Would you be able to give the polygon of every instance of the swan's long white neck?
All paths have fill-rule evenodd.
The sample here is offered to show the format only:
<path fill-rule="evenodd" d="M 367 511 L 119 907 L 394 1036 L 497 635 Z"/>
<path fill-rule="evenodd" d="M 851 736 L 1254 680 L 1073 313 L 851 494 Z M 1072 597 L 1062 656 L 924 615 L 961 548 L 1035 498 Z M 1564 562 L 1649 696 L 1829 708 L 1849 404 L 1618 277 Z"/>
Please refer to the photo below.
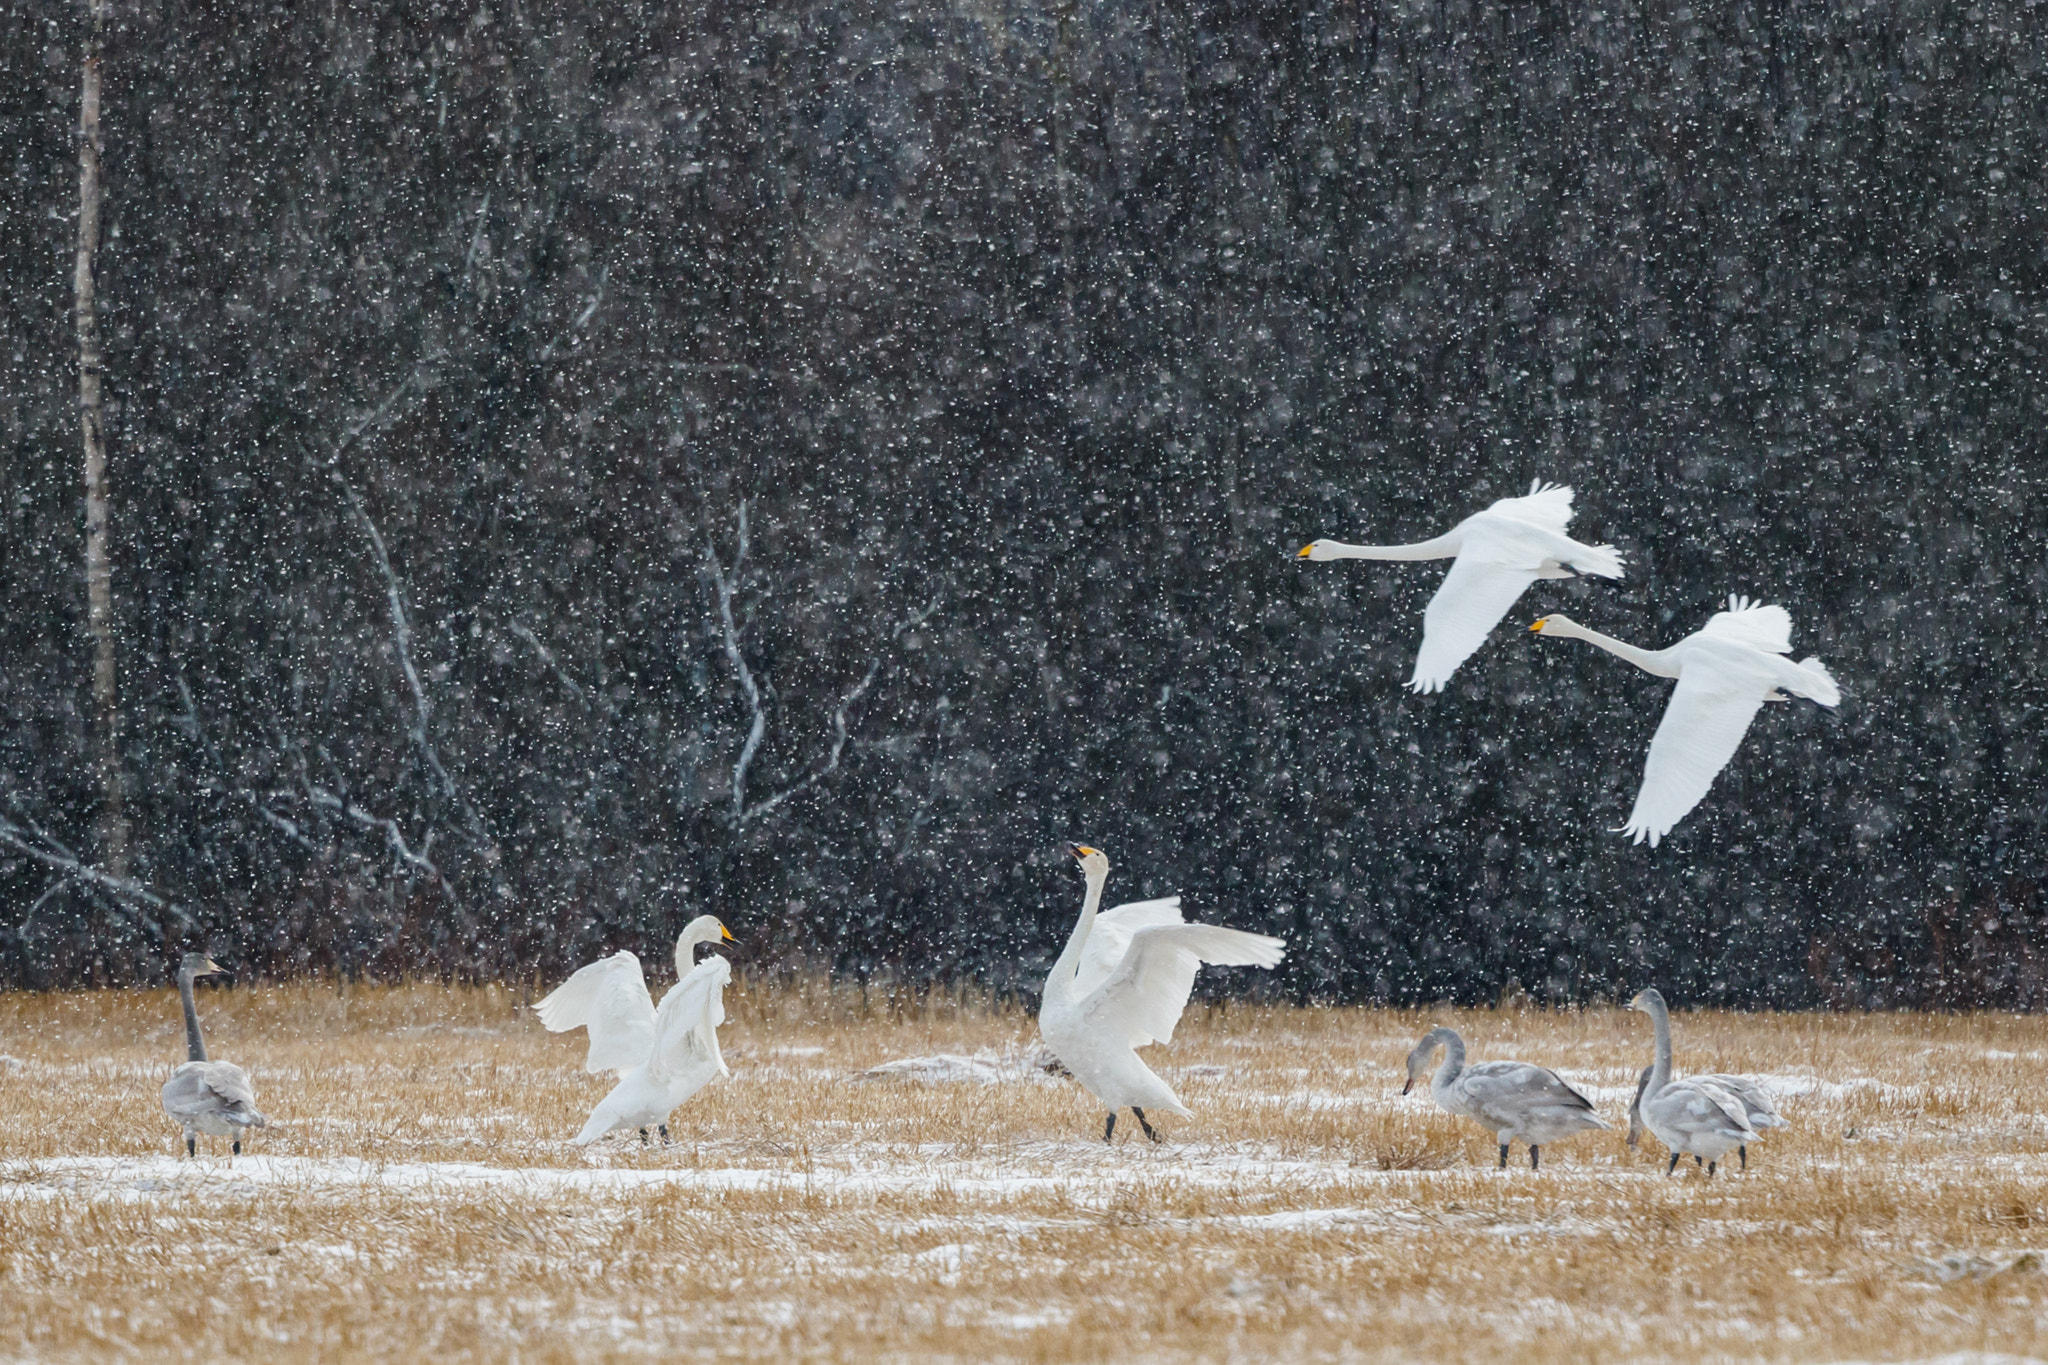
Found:
<path fill-rule="evenodd" d="M 1077 978 L 1082 957 L 1098 911 L 1107 874 L 1106 868 L 1100 873 L 1085 868 L 1086 891 L 1080 916 L 1048 979 L 1048 987 L 1057 984 L 1064 989 Z"/>
<path fill-rule="evenodd" d="M 1671 650 L 1645 650 L 1586 627 L 1565 617 L 1553 616 L 1546 621 L 1542 634 L 1587 641 L 1657 676 L 1676 677 L 1679 670 L 1670 658 Z"/>
<path fill-rule="evenodd" d="M 1653 995 L 1645 1003 L 1652 1020 L 1655 1036 L 1655 1061 L 1648 1080 L 1640 1092 L 1640 1099 L 1647 1099 L 1660 1091 L 1669 1081 L 1672 1068 L 1672 1047 L 1667 1007 L 1661 998 Z"/>
<path fill-rule="evenodd" d="M 1317 557 L 1324 559 L 1354 559 L 1407 561 L 1445 558 L 1455 556 L 1461 547 L 1463 537 L 1447 534 L 1423 542 L 1399 545 L 1355 545 L 1327 540 L 1320 542 L 1322 553 Z"/>
<path fill-rule="evenodd" d="M 700 944 L 716 941 L 720 936 L 716 927 L 693 923 L 687 927 L 678 941 L 675 952 L 675 962 L 679 977 L 688 974 L 695 966 L 694 953 Z"/>

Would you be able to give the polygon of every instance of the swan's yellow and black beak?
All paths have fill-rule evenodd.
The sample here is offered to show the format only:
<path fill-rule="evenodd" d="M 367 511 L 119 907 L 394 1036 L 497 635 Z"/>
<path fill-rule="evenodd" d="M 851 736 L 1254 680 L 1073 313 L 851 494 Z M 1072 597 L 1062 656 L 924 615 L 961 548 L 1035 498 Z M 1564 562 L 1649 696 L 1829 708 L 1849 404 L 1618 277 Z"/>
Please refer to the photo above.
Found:
<path fill-rule="evenodd" d="M 1639 993 L 1633 997 L 1629 1003 L 1629 1009 L 1645 1011 L 1647 1010 L 1644 993 Z"/>
<path fill-rule="evenodd" d="M 1313 544 L 1303 546 L 1297 553 L 1296 557 L 1300 559 L 1307 559 L 1311 557 L 1314 549 Z"/>
<path fill-rule="evenodd" d="M 1405 1096 L 1411 1092 L 1414 1082 L 1414 1078 L 1410 1077 L 1403 1086 L 1400 1093 Z"/>
<path fill-rule="evenodd" d="M 1535 620 L 1528 628 L 1530 631 L 1539 633 L 1543 631 L 1548 617 Z"/>
<path fill-rule="evenodd" d="M 1070 846 L 1070 852 L 1076 859 L 1082 859 L 1097 853 L 1092 847 L 1077 844 Z"/>
<path fill-rule="evenodd" d="M 722 940 L 737 942 L 735 937 L 721 922 L 720 927 L 720 933 Z"/>
<path fill-rule="evenodd" d="M 205 970 L 210 973 L 219 974 L 226 974 L 226 969 L 222 967 L 209 956 L 206 960 L 205 965 Z"/>

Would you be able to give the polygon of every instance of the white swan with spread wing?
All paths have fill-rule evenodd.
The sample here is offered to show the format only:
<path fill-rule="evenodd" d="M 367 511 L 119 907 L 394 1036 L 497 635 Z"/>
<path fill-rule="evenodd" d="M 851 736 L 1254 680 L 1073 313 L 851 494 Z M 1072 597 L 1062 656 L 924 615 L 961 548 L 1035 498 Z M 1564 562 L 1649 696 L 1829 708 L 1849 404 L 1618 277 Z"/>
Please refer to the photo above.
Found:
<path fill-rule="evenodd" d="M 1784 701 L 1797 694 L 1832 709 L 1842 699 L 1839 688 L 1821 661 L 1810 657 L 1796 663 L 1789 659 L 1791 619 L 1784 608 L 1730 595 L 1727 610 L 1715 614 L 1700 630 L 1661 650 L 1644 650 L 1583 626 L 1558 613 L 1538 618 L 1529 629 L 1548 638 L 1583 639 L 1657 676 L 1676 678 L 1677 684 L 1650 745 L 1642 784 L 1624 832 L 1653 847 L 1705 796 L 1714 779 L 1734 755 L 1756 713 L 1766 701 Z"/>
<path fill-rule="evenodd" d="M 1143 1112 L 1148 1108 L 1191 1117 L 1171 1087 L 1138 1058 L 1136 1048 L 1170 1041 L 1202 964 L 1274 967 L 1285 953 L 1283 939 L 1182 920 L 1179 896 L 1127 904 L 1097 914 L 1110 863 L 1100 850 L 1077 845 L 1071 850 L 1083 869 L 1087 887 L 1080 918 L 1045 983 L 1039 1018 L 1042 1037 L 1054 1055 L 1108 1110 L 1104 1141 L 1112 1139 L 1118 1111 L 1129 1107 L 1148 1138 L 1160 1140 Z"/>
<path fill-rule="evenodd" d="M 601 1100 L 573 1142 L 583 1146 L 612 1131 L 638 1130 L 644 1144 L 651 1126 L 667 1141 L 666 1117 L 678 1106 L 716 1078 L 730 1074 L 719 1048 L 717 1029 L 724 1019 L 723 992 L 732 975 L 729 961 L 714 954 L 694 964 L 696 946 L 733 938 L 718 919 L 706 914 L 689 923 L 674 949 L 679 979 L 655 1007 L 636 954 L 626 950 L 582 968 L 533 1008 L 551 1032 L 588 1028 L 587 1071 L 619 1070 L 619 1083 Z"/>
<path fill-rule="evenodd" d="M 1339 559 L 1408 560 L 1455 558 L 1451 569 L 1425 610 L 1423 639 L 1408 686 L 1417 692 L 1437 692 L 1483 641 L 1532 582 L 1588 574 L 1617 579 L 1623 576 L 1622 558 L 1612 545 L 1585 545 L 1564 534 L 1573 514 L 1573 489 L 1534 481 L 1528 495 L 1497 500 L 1434 539 L 1406 545 L 1353 545 L 1321 538 L 1302 548 L 1297 557 L 1318 562 Z"/>

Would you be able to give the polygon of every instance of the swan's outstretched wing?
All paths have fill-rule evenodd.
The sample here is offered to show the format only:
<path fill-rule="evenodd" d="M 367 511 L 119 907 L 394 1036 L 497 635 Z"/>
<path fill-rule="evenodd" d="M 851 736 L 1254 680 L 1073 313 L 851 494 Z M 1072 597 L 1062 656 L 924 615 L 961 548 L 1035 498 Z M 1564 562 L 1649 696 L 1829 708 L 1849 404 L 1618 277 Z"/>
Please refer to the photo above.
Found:
<path fill-rule="evenodd" d="M 1573 515 L 1574 491 L 1568 486 L 1549 484 L 1539 480 L 1532 482 L 1529 495 L 1497 500 L 1488 510 L 1505 514 L 1546 528 L 1561 534 L 1565 531 Z"/>
<path fill-rule="evenodd" d="M 1076 996 L 1084 996 L 1112 976 L 1128 950 L 1133 934 L 1139 929 L 1151 926 L 1182 923 L 1181 896 L 1176 896 L 1119 905 L 1099 915 L 1086 943 L 1074 988 Z"/>
<path fill-rule="evenodd" d="M 1697 634 L 1735 641 L 1775 654 L 1784 654 L 1790 651 L 1791 620 L 1786 608 L 1732 595 L 1727 599 L 1728 609 L 1713 615 Z"/>
<path fill-rule="evenodd" d="M 1419 693 L 1439 691 L 1454 672 L 1480 645 L 1538 575 L 1533 569 L 1512 567 L 1486 556 L 1483 547 L 1468 541 L 1425 610 L 1424 634 L 1409 687 Z"/>
<path fill-rule="evenodd" d="M 654 1029 L 656 1040 L 647 1076 L 658 1083 L 709 1065 L 722 1075 L 729 1075 L 720 1050 L 716 1030 L 726 1018 L 721 996 L 732 975 L 729 961 L 714 954 L 698 964 L 665 994 L 656 1013 Z"/>
<path fill-rule="evenodd" d="M 1624 831 L 1637 842 L 1648 841 L 1652 847 L 1704 797 L 1717 775 L 1733 756 L 1763 701 L 1755 682 L 1731 672 L 1709 655 L 1692 655 L 1682 666 L 1679 679 L 1649 748 L 1643 781 Z"/>
<path fill-rule="evenodd" d="M 1148 926 L 1137 930 L 1115 973 L 1080 1001 L 1079 1013 L 1093 1030 L 1133 1048 L 1169 1041 L 1190 995 L 1195 975 L 1202 964 L 1273 966 L 1281 960 L 1286 947 L 1283 939 L 1215 926 L 1183 923 Z"/>
<path fill-rule="evenodd" d="M 610 957 L 582 968 L 534 1007 L 545 1027 L 557 1033 L 585 1026 L 589 1033 L 589 1049 L 585 1064 L 586 1071 L 625 1070 L 647 1063 L 655 1038 L 655 1011 L 638 957 L 624 949 Z"/>

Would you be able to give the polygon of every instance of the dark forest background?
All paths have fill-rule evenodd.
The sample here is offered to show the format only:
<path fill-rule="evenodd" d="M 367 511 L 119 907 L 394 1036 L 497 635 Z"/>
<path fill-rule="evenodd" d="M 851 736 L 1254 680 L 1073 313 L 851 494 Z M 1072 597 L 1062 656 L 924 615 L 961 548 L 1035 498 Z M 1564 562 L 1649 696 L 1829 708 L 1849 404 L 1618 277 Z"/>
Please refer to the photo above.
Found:
<path fill-rule="evenodd" d="M 658 958 L 690 915 L 722 915 L 752 963 L 1034 990 L 1079 905 L 1066 839 L 1110 852 L 1113 900 L 1182 890 L 1201 915 L 1290 938 L 1284 969 L 1249 986 L 1324 1000 L 1485 999 L 1516 978 L 1541 999 L 1588 999 L 1654 980 L 1688 1002 L 2035 1006 L 2048 998 L 2042 795 L 2048 6 L 1926 0 L 1556 4 L 1307 0 L 1303 4 L 504 0 L 373 5 L 116 0 L 107 23 L 103 302 L 130 871 L 158 905 L 80 876 L 97 838 L 71 298 L 81 4 L 0 0 L 0 441 L 0 983 L 157 980 L 176 949 L 204 944 L 244 972 L 545 978 L 618 946 Z M 1781 602 L 1845 687 L 1842 708 L 1768 707 L 1708 799 L 1654 852 L 1617 836 L 1669 687 L 1583 646 L 1545 646 L 1520 628 L 1549 609 L 1655 646 L 1697 627 L 1731 590 Z M 1624 548 L 1627 581 L 1539 585 L 1440 697 L 1401 690 L 1442 565 L 1296 563 L 1305 539 L 1418 540 L 1539 476 L 1577 485 L 1577 535 Z"/>

